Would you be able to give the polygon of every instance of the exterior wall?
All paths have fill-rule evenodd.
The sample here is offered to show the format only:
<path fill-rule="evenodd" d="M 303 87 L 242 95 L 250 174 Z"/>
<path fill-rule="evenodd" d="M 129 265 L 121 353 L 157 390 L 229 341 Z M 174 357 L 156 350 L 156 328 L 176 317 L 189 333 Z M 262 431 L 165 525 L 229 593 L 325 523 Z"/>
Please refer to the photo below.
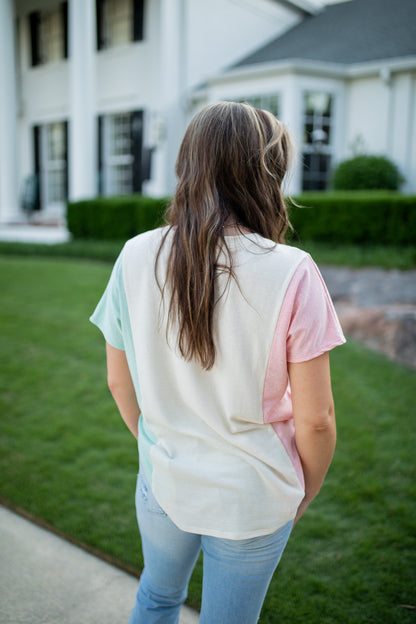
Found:
<path fill-rule="evenodd" d="M 405 180 L 403 187 L 404 192 L 416 192 L 416 74 L 408 73 L 396 74 L 392 80 L 392 132 L 390 132 L 390 140 L 388 153 L 398 165 Z"/>
<path fill-rule="evenodd" d="M 195 87 L 199 82 L 220 72 L 296 24 L 301 17 L 285 7 L 269 0 L 204 0 L 185 0 L 186 8 L 186 37 L 187 57 L 185 81 L 187 87 Z"/>
<path fill-rule="evenodd" d="M 352 80 L 348 85 L 346 131 L 344 147 L 340 158 L 347 158 L 352 157 L 355 145 L 365 153 L 383 155 L 394 161 L 399 168 L 406 181 L 402 191 L 416 193 L 416 82 L 414 73 L 409 71 L 397 73 L 381 73 L 377 75 Z"/>
<path fill-rule="evenodd" d="M 356 79 L 350 82 L 348 90 L 348 107 L 346 141 L 342 157 L 348 158 L 352 156 L 355 142 L 362 142 L 362 148 L 365 152 L 377 154 L 386 154 L 388 147 L 388 139 L 390 115 L 390 88 L 381 81 L 379 76 L 373 76 Z"/>

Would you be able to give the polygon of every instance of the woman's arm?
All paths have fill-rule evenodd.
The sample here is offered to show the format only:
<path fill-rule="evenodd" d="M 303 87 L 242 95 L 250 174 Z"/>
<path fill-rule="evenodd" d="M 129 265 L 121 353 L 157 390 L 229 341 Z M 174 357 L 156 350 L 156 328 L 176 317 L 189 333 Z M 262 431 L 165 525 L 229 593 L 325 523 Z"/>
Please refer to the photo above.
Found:
<path fill-rule="evenodd" d="M 117 349 L 106 343 L 107 363 L 107 374 L 108 386 L 124 421 L 137 440 L 138 435 L 138 423 L 140 411 L 126 356 L 124 351 Z"/>
<path fill-rule="evenodd" d="M 295 523 L 299 520 L 311 502 L 319 492 L 331 462 L 334 453 L 336 441 L 336 425 L 330 375 L 329 352 L 309 361 L 300 363 L 289 363 L 288 368 L 294 413 L 295 437 L 298 452 L 302 463 L 305 480 L 305 496 L 300 505 L 295 519 Z"/>

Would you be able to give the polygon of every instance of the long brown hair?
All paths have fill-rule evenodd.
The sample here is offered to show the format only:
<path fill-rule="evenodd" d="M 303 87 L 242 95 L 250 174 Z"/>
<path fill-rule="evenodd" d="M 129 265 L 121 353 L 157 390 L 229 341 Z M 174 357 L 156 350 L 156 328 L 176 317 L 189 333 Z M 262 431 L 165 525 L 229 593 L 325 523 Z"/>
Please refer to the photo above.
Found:
<path fill-rule="evenodd" d="M 167 220 L 170 227 L 163 238 L 156 260 L 156 270 L 162 248 L 168 234 L 172 234 L 172 244 L 168 258 L 166 280 L 162 293 L 167 285 L 170 295 L 167 332 L 174 320 L 177 325 L 179 351 L 186 360 L 196 359 L 207 371 L 214 365 L 216 353 L 213 332 L 213 314 L 218 295 L 215 288 L 217 275 L 221 272 L 228 272 L 228 279 L 234 278 L 231 253 L 228 249 L 223 228 L 231 223 L 278 243 L 284 243 L 285 233 L 290 224 L 281 185 L 288 168 L 291 151 L 291 141 L 286 129 L 271 113 L 243 104 L 232 102 L 221 102 L 206 107 L 194 116 L 185 133 L 179 152 L 176 165 L 178 180 L 177 190 L 167 213 Z M 225 251 L 228 261 L 226 265 L 218 263 L 221 250 Z"/>

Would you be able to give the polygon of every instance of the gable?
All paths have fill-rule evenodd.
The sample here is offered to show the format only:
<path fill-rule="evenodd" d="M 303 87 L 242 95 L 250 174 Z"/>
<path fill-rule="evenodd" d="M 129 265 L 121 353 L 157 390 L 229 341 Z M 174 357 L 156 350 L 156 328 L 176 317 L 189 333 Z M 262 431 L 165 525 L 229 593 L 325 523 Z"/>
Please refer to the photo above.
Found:
<path fill-rule="evenodd" d="M 416 0 L 353 0 L 330 5 L 317 14 L 306 17 L 297 25 L 265 46 L 238 62 L 235 67 L 292 59 L 303 59 L 344 64 L 350 64 L 392 58 L 397 58 L 416 55 Z"/>

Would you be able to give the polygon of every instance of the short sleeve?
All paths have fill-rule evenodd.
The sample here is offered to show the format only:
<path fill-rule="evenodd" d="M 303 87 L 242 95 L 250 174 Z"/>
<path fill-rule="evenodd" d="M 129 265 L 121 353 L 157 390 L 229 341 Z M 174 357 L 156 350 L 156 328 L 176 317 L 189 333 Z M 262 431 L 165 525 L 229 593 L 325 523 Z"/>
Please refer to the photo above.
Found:
<path fill-rule="evenodd" d="M 285 297 L 286 315 L 290 317 L 286 341 L 287 361 L 295 363 L 310 360 L 346 342 L 332 300 L 319 270 L 309 254 L 302 262 L 294 274 Z"/>
<path fill-rule="evenodd" d="M 103 334 L 106 341 L 112 346 L 121 350 L 125 350 L 125 344 L 123 336 L 122 315 L 122 306 L 124 289 L 122 263 L 122 252 L 116 262 L 112 271 L 111 276 L 105 291 L 95 310 L 89 320 L 100 329 Z"/>

